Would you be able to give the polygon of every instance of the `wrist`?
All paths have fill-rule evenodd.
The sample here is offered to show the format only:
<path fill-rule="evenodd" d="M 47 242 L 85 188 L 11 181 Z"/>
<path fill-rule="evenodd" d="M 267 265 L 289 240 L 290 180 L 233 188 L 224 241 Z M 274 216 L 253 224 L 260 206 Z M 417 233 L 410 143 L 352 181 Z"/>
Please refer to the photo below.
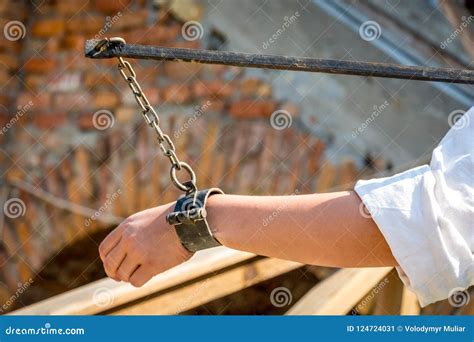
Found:
<path fill-rule="evenodd" d="M 227 247 L 231 247 L 233 245 L 229 239 L 228 229 L 230 226 L 232 218 L 229 216 L 232 212 L 232 208 L 230 208 L 226 200 L 228 197 L 228 195 L 223 194 L 219 194 L 213 196 L 209 198 L 206 206 L 207 218 L 208 223 L 211 231 L 216 240 L 222 245 Z"/>

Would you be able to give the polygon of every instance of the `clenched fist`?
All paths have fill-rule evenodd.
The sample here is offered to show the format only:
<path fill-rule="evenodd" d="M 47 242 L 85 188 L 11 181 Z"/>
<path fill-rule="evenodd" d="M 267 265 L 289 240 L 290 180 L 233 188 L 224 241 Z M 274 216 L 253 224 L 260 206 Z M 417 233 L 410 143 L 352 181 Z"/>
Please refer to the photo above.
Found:
<path fill-rule="evenodd" d="M 166 221 L 166 215 L 174 208 L 174 203 L 171 203 L 136 213 L 129 217 L 107 236 L 99 247 L 100 256 L 104 264 L 104 268 L 108 276 L 117 281 L 126 281 L 137 287 L 142 286 L 155 275 L 171 268 L 189 259 L 193 254 L 182 246 L 173 226 L 169 225 Z"/>

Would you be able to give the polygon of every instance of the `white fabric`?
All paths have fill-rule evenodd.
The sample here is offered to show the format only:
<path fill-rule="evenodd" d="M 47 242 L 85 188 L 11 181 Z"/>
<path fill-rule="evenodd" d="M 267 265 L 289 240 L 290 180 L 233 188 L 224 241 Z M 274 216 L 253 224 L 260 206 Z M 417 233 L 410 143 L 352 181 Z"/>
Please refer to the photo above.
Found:
<path fill-rule="evenodd" d="M 433 152 L 430 165 L 421 166 L 387 178 L 358 181 L 354 189 L 360 197 L 384 236 L 399 265 L 397 269 L 404 284 L 416 294 L 422 306 L 450 297 L 454 291 L 464 289 L 474 284 L 474 106 L 460 118 L 438 145 Z"/>

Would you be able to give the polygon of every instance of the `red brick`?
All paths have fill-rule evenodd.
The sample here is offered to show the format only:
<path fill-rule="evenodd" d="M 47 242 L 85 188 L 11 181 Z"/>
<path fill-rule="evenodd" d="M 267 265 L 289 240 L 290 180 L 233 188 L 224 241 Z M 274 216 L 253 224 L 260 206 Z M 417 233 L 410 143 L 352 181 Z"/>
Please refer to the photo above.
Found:
<path fill-rule="evenodd" d="M 96 108 L 112 108 L 118 105 L 119 101 L 119 99 L 116 93 L 109 91 L 101 91 L 97 93 L 96 92 L 94 99 L 94 104 Z"/>
<path fill-rule="evenodd" d="M 255 98 L 260 97 L 267 97 L 271 95 L 272 91 L 271 86 L 259 79 L 253 78 L 248 78 L 243 81 L 240 86 L 240 92 L 243 97 L 251 97 Z"/>
<path fill-rule="evenodd" d="M 160 99 L 160 93 L 158 88 L 144 88 L 143 90 L 151 105 L 156 105 L 159 103 Z"/>
<path fill-rule="evenodd" d="M 60 47 L 63 49 L 69 50 L 82 51 L 84 46 L 85 38 L 83 35 L 79 35 L 67 34 L 61 41 Z"/>
<path fill-rule="evenodd" d="M 66 0 L 62 0 L 57 2 L 55 10 L 58 14 L 69 16 L 74 16 L 80 13 L 85 12 L 88 10 L 89 6 L 89 1 Z"/>
<path fill-rule="evenodd" d="M 44 77 L 37 75 L 27 75 L 25 78 L 25 83 L 28 89 L 38 89 L 46 82 L 44 78 Z"/>
<path fill-rule="evenodd" d="M 188 86 L 184 85 L 170 85 L 164 89 L 163 96 L 164 101 L 178 104 L 182 104 L 187 102 L 191 99 L 191 94 Z"/>
<path fill-rule="evenodd" d="M 62 35 L 65 29 L 66 23 L 64 19 L 54 18 L 56 19 L 42 19 L 37 21 L 32 27 L 31 31 L 34 36 L 41 37 L 49 37 L 57 35 Z"/>
<path fill-rule="evenodd" d="M 96 10 L 97 10 L 104 13 L 111 14 L 121 11 L 123 12 L 128 5 L 130 4 L 131 0 L 96 0 L 95 2 L 95 6 Z"/>
<path fill-rule="evenodd" d="M 1 94 L 0 92 L 0 107 L 3 108 L 8 108 L 12 100 L 10 96 L 5 94 L 6 93 Z"/>
<path fill-rule="evenodd" d="M 116 14 L 109 17 L 110 26 L 109 31 L 111 32 L 123 30 L 129 30 L 139 28 L 144 26 L 147 21 L 149 12 L 146 8 L 142 10 L 134 11 L 133 12 Z"/>
<path fill-rule="evenodd" d="M 100 15 L 93 15 L 90 14 L 82 16 L 76 16 L 72 18 L 66 22 L 66 33 L 73 34 L 81 34 L 94 35 L 98 33 L 104 26 L 105 22 L 105 18 Z"/>
<path fill-rule="evenodd" d="M 165 62 L 163 68 L 165 76 L 173 79 L 180 80 L 186 80 L 194 76 L 198 76 L 202 68 L 202 65 L 197 63 L 193 63 L 171 62 Z"/>
<path fill-rule="evenodd" d="M 49 73 L 56 67 L 56 62 L 54 59 L 37 57 L 32 57 L 27 60 L 24 65 L 24 70 L 27 72 L 42 74 Z"/>
<path fill-rule="evenodd" d="M 115 75 L 109 72 L 103 72 L 101 73 L 95 70 L 86 73 L 84 80 L 84 85 L 89 89 L 93 89 L 97 87 L 110 86 L 116 86 L 120 79 Z M 131 91 L 127 87 L 126 91 L 127 90 Z"/>
<path fill-rule="evenodd" d="M 208 105 L 206 100 L 201 103 L 201 107 L 206 107 L 206 112 L 221 112 L 225 110 L 225 102 L 221 100 L 217 100 L 214 99 L 210 100 Z"/>
<path fill-rule="evenodd" d="M 135 120 L 139 112 L 138 111 L 135 107 L 120 107 L 116 110 L 115 115 L 116 119 L 118 123 L 126 124 Z"/>
<path fill-rule="evenodd" d="M 94 125 L 93 115 L 92 113 L 89 113 L 85 114 L 81 114 L 78 119 L 78 127 L 83 130 L 94 130 L 96 129 Z"/>
<path fill-rule="evenodd" d="M 79 89 L 81 85 L 81 74 L 77 72 L 65 72 L 54 75 L 54 77 L 48 81 L 49 82 L 45 85 L 48 91 L 53 92 L 68 92 L 75 91 Z"/>
<path fill-rule="evenodd" d="M 87 92 L 76 92 L 72 93 L 55 94 L 53 100 L 53 107 L 60 110 L 69 111 L 82 111 L 85 109 L 90 109 L 94 108 L 93 100 L 91 102 L 91 95 Z"/>
<path fill-rule="evenodd" d="M 32 104 L 32 109 L 37 110 L 49 109 L 51 106 L 51 94 L 46 92 L 41 92 L 36 95 L 36 96 L 30 93 L 24 92 L 20 93 L 17 97 L 16 105 L 19 106 L 26 106 L 31 100 Z"/>
<path fill-rule="evenodd" d="M 231 104 L 229 111 L 232 116 L 236 118 L 257 118 L 268 117 L 277 109 L 277 105 L 276 101 L 266 100 L 259 100 L 255 101 L 251 100 L 241 100 Z"/>
<path fill-rule="evenodd" d="M 197 81 L 193 86 L 193 92 L 194 96 L 199 97 L 209 97 L 214 96 L 212 97 L 226 98 L 232 96 L 235 90 L 231 83 L 226 83 L 219 79 L 211 81 Z"/>
<path fill-rule="evenodd" d="M 156 25 L 151 27 L 147 27 L 133 30 L 134 31 L 120 33 L 116 33 L 113 35 L 122 36 L 128 41 L 132 41 L 138 44 L 145 44 L 164 45 L 167 43 L 174 42 L 178 38 L 181 33 L 181 26 L 178 24 L 163 26 L 165 25 Z"/>
<path fill-rule="evenodd" d="M 47 129 L 55 127 L 62 125 L 66 122 L 67 117 L 66 113 L 44 113 L 42 114 L 38 114 L 34 115 L 33 124 L 35 126 L 38 128 L 43 129 Z"/>
<path fill-rule="evenodd" d="M 18 63 L 19 61 L 18 56 L 14 56 L 10 54 L 0 54 L 0 64 L 1 66 L 11 70 L 16 70 L 18 67 Z"/>

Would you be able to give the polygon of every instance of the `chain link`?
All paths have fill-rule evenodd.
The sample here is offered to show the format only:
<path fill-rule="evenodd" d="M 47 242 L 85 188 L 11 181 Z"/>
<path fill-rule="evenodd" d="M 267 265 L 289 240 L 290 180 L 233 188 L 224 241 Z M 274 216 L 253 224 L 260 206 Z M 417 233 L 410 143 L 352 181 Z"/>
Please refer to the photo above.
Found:
<path fill-rule="evenodd" d="M 164 156 L 168 158 L 171 162 L 170 177 L 174 185 L 179 189 L 188 193 L 195 192 L 197 191 L 196 182 L 196 177 L 195 173 L 190 165 L 179 160 L 177 156 L 175 146 L 169 135 L 164 134 L 160 126 L 160 119 L 157 113 L 150 103 L 136 79 L 136 74 L 130 63 L 121 57 L 118 57 L 118 68 L 120 73 L 131 89 L 137 103 L 147 124 L 155 131 L 160 148 Z M 176 173 L 182 170 L 187 172 L 190 179 L 183 183 L 178 180 Z M 107 42 L 126 43 L 120 38 L 111 38 L 106 40 Z"/>

